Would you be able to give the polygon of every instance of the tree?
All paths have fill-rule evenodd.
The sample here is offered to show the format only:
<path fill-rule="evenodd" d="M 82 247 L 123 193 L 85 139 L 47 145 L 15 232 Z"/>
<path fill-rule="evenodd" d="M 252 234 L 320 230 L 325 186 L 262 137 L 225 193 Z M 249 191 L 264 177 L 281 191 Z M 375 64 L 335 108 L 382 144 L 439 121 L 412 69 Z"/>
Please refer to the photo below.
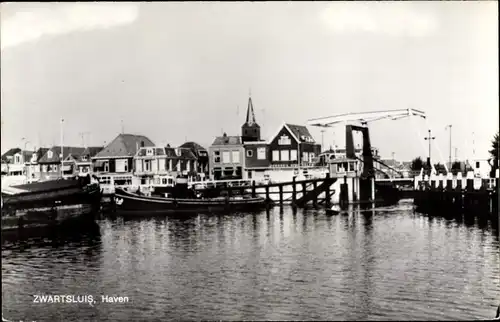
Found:
<path fill-rule="evenodd" d="M 422 159 L 420 157 L 416 157 L 418 158 L 413 159 L 411 165 L 411 170 L 414 171 L 419 171 L 424 167 L 424 163 Z"/>
<path fill-rule="evenodd" d="M 456 161 L 452 163 L 451 169 L 451 173 L 454 175 L 455 175 L 459 172 L 461 171 L 461 163 L 457 161 Z"/>
<path fill-rule="evenodd" d="M 499 166 L 499 147 L 500 143 L 499 132 L 497 132 L 494 137 L 492 141 L 492 148 L 489 152 L 492 158 L 493 164 L 490 175 L 492 177 L 496 176 L 495 175 L 495 173 Z"/>

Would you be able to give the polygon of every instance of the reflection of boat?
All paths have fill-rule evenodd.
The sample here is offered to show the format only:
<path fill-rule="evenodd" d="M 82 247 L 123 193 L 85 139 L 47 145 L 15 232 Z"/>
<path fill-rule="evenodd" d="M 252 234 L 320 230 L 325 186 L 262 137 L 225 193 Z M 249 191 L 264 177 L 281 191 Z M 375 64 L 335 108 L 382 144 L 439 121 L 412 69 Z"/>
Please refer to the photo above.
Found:
<path fill-rule="evenodd" d="M 100 189 L 98 184 L 91 183 L 89 178 L 81 179 L 61 180 L 56 180 L 13 186 L 2 189 L 2 214 L 1 218 L 2 228 L 2 235 L 12 232 L 16 234 L 22 231 L 32 230 L 44 227 L 51 227 L 76 221 L 80 223 L 80 219 L 93 219 L 92 214 L 100 208 Z"/>
<path fill-rule="evenodd" d="M 119 188 L 115 189 L 115 200 L 117 212 L 121 213 L 136 212 L 140 212 L 145 214 L 158 213 L 190 213 L 206 211 L 243 210 L 248 211 L 254 209 L 258 209 L 265 206 L 265 199 L 260 197 L 254 197 L 242 195 L 231 197 L 200 198 L 192 197 L 177 198 L 173 197 L 146 196 L 136 193 L 129 192 Z"/>

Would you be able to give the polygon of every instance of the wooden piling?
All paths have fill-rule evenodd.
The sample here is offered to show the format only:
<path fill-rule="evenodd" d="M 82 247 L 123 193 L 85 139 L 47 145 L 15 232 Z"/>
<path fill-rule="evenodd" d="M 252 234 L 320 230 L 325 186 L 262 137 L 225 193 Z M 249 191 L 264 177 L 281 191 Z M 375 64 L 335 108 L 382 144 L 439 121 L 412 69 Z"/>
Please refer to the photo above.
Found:
<path fill-rule="evenodd" d="M 256 198 L 256 187 L 255 180 L 252 180 L 252 198 Z"/>
<path fill-rule="evenodd" d="M 269 191 L 269 187 L 268 184 L 265 188 L 266 194 L 266 201 L 269 201 L 270 199 Z"/>
<path fill-rule="evenodd" d="M 313 206 L 316 207 L 317 205 L 317 196 L 315 195 L 313 199 Z M 317 183 L 315 180 L 313 183 L 313 190 L 315 191 L 317 188 Z"/>
<path fill-rule="evenodd" d="M 295 206 L 296 204 L 296 195 L 297 191 L 296 186 L 296 178 L 294 175 L 293 179 L 292 188 L 292 206 Z"/>
<path fill-rule="evenodd" d="M 328 181 L 328 185 L 325 191 L 325 203 L 326 207 L 330 207 L 331 200 L 330 195 L 330 175 L 328 172 L 326 175 L 326 180 Z"/>
<path fill-rule="evenodd" d="M 280 206 L 284 205 L 283 204 L 283 185 L 279 185 L 279 194 Z"/>

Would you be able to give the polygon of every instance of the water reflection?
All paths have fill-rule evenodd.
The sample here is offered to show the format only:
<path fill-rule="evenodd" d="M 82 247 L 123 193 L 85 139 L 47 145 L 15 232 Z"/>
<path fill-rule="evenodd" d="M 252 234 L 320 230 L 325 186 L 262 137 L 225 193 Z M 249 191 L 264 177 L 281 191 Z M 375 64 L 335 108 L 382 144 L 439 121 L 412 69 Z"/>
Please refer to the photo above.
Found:
<path fill-rule="evenodd" d="M 500 290 L 499 243 L 490 221 L 469 221 L 452 218 L 426 216 L 415 212 L 411 204 L 402 203 L 397 206 L 372 209 L 351 208 L 347 214 L 326 215 L 324 210 L 279 208 L 252 214 L 207 214 L 163 218 L 126 220 L 122 218 L 99 221 L 98 234 L 91 234 L 58 244 L 33 245 L 27 248 L 4 248 L 2 255 L 2 288 L 4 316 L 11 319 L 35 319 L 39 321 L 65 321 L 96 320 L 109 321 L 198 319 L 247 320 L 332 320 L 484 319 L 492 317 Z M 33 306 L 31 295 L 38 292 L 64 294 L 101 294 L 129 296 L 133 301 L 125 306 L 99 304 L 93 307 L 76 304 Z"/>

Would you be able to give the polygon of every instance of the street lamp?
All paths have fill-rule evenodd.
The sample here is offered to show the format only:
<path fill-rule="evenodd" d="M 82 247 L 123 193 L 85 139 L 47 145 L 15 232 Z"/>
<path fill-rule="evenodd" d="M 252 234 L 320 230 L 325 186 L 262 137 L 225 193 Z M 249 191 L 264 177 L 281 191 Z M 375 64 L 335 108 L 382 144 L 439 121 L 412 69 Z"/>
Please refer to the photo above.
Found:
<path fill-rule="evenodd" d="M 424 138 L 424 139 L 429 141 L 429 158 L 428 163 L 431 168 L 431 172 L 432 172 L 431 155 L 431 140 L 433 140 L 437 137 L 432 137 L 431 135 L 431 131 L 429 128 L 428 133 L 428 137 Z"/>

